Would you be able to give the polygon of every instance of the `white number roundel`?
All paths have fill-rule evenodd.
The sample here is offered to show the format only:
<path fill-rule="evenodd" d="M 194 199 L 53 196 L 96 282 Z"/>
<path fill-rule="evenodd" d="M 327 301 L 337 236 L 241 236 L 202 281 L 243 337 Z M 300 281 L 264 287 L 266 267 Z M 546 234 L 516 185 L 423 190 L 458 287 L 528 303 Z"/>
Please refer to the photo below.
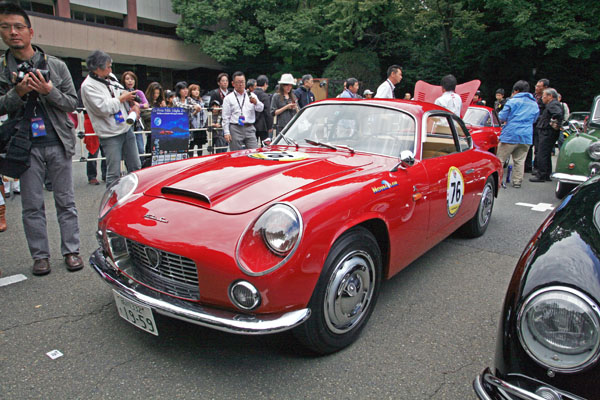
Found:
<path fill-rule="evenodd" d="M 459 169 L 455 167 L 450 167 L 448 172 L 447 187 L 447 210 L 449 217 L 454 217 L 457 213 L 459 209 L 463 199 L 464 193 L 464 180 L 462 175 Z"/>

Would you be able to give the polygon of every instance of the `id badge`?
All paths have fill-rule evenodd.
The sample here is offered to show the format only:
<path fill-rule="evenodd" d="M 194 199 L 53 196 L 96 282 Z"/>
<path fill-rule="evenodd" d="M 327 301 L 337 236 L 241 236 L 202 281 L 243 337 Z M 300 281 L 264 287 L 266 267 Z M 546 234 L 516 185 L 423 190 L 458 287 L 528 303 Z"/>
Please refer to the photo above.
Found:
<path fill-rule="evenodd" d="M 116 123 L 119 124 L 125 122 L 125 120 L 121 111 L 119 110 L 114 116 Z"/>
<path fill-rule="evenodd" d="M 42 118 L 40 117 L 36 117 L 31 119 L 31 125 L 32 135 L 34 138 L 46 136 L 47 134 L 44 122 Z"/>
<path fill-rule="evenodd" d="M 238 120 L 238 124 L 241 126 L 244 126 L 245 118 L 243 115 L 241 115 Z"/>

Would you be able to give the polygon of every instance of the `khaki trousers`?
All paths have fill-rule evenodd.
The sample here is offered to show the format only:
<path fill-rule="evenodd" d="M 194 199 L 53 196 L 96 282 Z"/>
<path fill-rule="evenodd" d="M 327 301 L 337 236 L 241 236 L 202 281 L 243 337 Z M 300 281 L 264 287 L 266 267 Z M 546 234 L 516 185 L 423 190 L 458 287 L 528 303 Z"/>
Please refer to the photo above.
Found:
<path fill-rule="evenodd" d="M 500 142 L 498 147 L 497 156 L 504 165 L 504 164 L 512 154 L 513 162 L 513 176 L 512 178 L 513 184 L 522 184 L 525 166 L 525 161 L 530 145 L 526 144 L 518 144 L 504 143 Z"/>

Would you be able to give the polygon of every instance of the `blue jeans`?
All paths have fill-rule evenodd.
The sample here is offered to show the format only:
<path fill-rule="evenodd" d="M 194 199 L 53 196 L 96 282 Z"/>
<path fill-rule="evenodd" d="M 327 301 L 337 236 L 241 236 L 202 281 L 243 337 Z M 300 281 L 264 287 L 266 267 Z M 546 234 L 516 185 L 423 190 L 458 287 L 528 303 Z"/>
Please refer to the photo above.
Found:
<path fill-rule="evenodd" d="M 132 172 L 140 169 L 141 165 L 135 135 L 132 127 L 129 130 L 116 136 L 105 138 L 100 138 L 100 143 L 106 155 L 107 167 L 106 184 L 107 188 L 111 183 L 120 178 L 121 172 L 121 160 L 125 161 L 127 172 Z"/>

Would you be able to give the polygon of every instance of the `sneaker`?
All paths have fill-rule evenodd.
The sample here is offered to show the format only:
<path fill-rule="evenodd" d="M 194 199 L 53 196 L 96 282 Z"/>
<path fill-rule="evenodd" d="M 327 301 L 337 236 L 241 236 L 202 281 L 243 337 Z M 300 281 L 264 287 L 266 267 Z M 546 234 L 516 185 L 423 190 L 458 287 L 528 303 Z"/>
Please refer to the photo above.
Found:
<path fill-rule="evenodd" d="M 513 183 L 513 188 L 521 188 L 521 183 Z"/>
<path fill-rule="evenodd" d="M 95 178 L 91 178 L 93 179 L 89 179 L 88 183 L 91 185 L 98 185 L 101 183 Z"/>

